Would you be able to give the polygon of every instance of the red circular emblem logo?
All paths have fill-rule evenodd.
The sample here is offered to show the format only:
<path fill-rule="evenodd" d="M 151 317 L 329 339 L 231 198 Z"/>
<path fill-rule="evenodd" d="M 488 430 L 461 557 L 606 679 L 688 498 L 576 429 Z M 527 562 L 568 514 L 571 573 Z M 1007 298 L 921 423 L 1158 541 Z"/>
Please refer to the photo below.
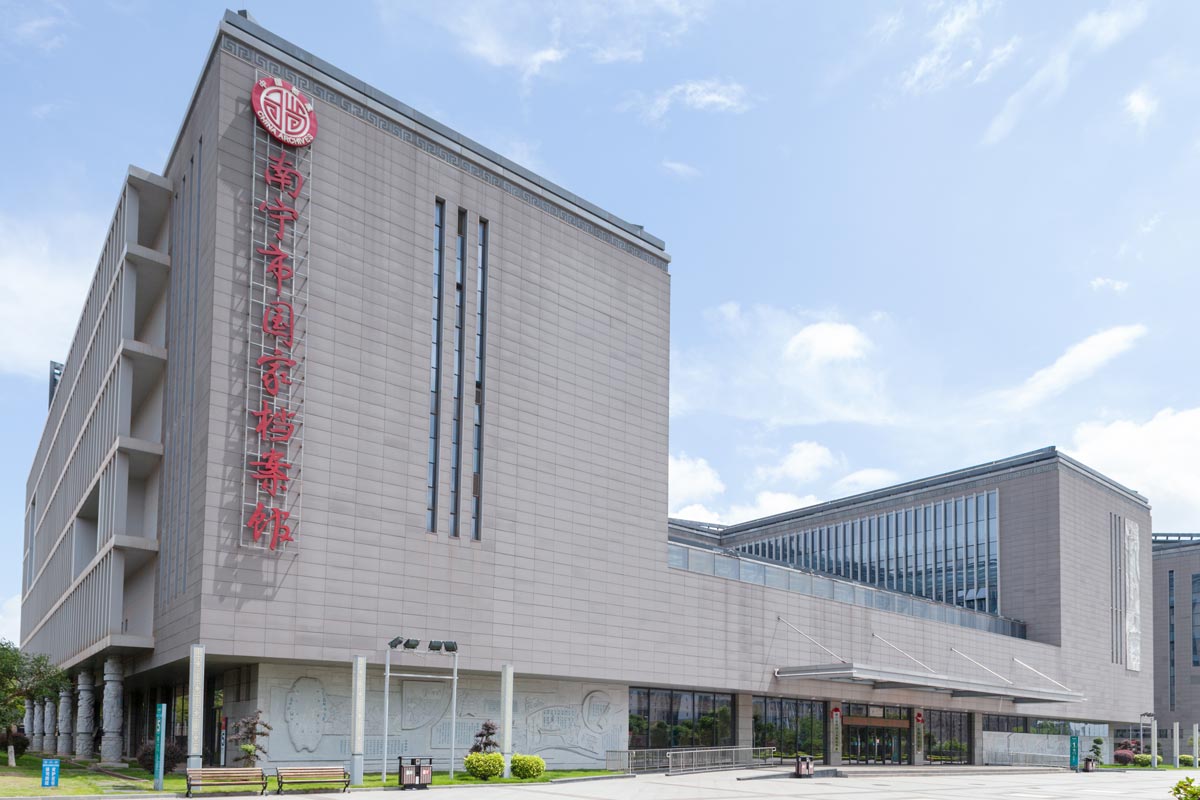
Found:
<path fill-rule="evenodd" d="M 268 77 L 258 80 L 254 86 L 251 98 L 252 107 L 259 122 L 270 135 L 284 144 L 297 147 L 309 145 L 314 139 L 317 131 L 317 121 L 312 102 L 293 85 L 281 79 Z"/>

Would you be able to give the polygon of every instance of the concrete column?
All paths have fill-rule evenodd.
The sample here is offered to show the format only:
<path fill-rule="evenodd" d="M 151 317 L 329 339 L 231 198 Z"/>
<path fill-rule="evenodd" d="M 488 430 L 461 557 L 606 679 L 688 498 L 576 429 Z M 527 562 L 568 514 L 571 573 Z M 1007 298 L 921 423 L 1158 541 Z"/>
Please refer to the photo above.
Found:
<path fill-rule="evenodd" d="M 34 702 L 30 699 L 26 698 L 24 701 L 25 712 L 23 722 L 24 732 L 26 736 L 31 738 L 33 734 L 34 710 Z"/>
<path fill-rule="evenodd" d="M 511 777 L 511 759 L 513 752 L 512 738 L 513 720 L 513 698 L 514 673 L 512 664 L 502 664 L 501 669 L 501 685 L 500 689 L 501 709 L 500 742 L 504 763 L 503 777 Z"/>
<path fill-rule="evenodd" d="M 926 764 L 925 741 L 925 714 L 927 713 L 924 709 L 916 708 L 913 712 L 911 751 L 914 765 Z"/>
<path fill-rule="evenodd" d="M 840 701 L 834 701 L 829 704 L 829 717 L 826 728 L 827 732 L 826 763 L 831 766 L 839 766 L 843 764 L 842 741 L 842 715 L 844 704 Z"/>
<path fill-rule="evenodd" d="M 30 736 L 30 749 L 35 752 L 44 752 L 44 704 L 35 700 L 33 703 L 33 727 Z"/>
<path fill-rule="evenodd" d="M 95 722 L 94 718 L 95 708 L 94 689 L 93 685 L 94 679 L 90 669 L 79 672 L 76 678 L 78 697 L 76 707 L 75 738 L 75 757 L 81 759 L 90 759 L 94 757 L 94 738 Z"/>
<path fill-rule="evenodd" d="M 971 726 L 970 757 L 969 761 L 973 765 L 983 765 L 985 760 L 985 756 L 983 748 L 983 714 L 972 712 L 969 716 Z"/>
<path fill-rule="evenodd" d="M 57 726 L 57 706 L 54 698 L 46 698 L 44 705 L 44 738 L 43 751 L 48 754 L 55 754 L 57 750 L 56 728 Z"/>
<path fill-rule="evenodd" d="M 753 747 L 753 696 L 749 694 L 737 694 L 735 700 L 735 746 L 740 747 Z"/>
<path fill-rule="evenodd" d="M 352 667 L 351 749 L 351 785 L 363 783 L 364 763 L 366 683 L 367 673 L 365 656 L 353 656 Z"/>
<path fill-rule="evenodd" d="M 57 756 L 71 756 L 73 741 L 72 731 L 73 713 L 73 690 L 69 687 L 60 691 L 58 710 L 58 727 Z"/>
<path fill-rule="evenodd" d="M 101 762 L 107 764 L 121 764 L 124 750 L 124 740 L 122 731 L 124 711 L 123 696 L 123 666 L 120 658 L 108 658 L 104 664 L 104 690 L 102 709 L 103 718 L 102 723 Z"/>
<path fill-rule="evenodd" d="M 1159 750 L 1158 743 L 1158 726 L 1157 719 L 1153 718 L 1151 725 L 1151 735 L 1152 739 L 1151 746 L 1151 756 L 1152 754 L 1151 766 L 1156 769 L 1158 765 L 1158 754 Z"/>
<path fill-rule="evenodd" d="M 1200 724 L 1193 723 L 1192 730 L 1192 743 L 1193 767 L 1200 767 Z"/>
<path fill-rule="evenodd" d="M 205 713 L 204 700 L 205 676 L 205 649 L 203 645 L 196 644 L 190 647 L 190 671 L 188 729 L 188 745 L 187 768 L 198 769 L 203 766 L 203 726 Z"/>
<path fill-rule="evenodd" d="M 1173 765 L 1175 768 L 1179 768 L 1180 742 L 1180 723 L 1176 720 L 1173 724 Z"/>

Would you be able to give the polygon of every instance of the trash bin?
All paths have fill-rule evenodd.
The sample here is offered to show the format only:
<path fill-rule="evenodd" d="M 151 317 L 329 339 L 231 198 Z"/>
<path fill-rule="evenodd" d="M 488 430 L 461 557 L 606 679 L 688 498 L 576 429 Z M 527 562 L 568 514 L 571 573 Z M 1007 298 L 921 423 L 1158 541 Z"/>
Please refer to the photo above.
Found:
<path fill-rule="evenodd" d="M 1093 772 L 1097 770 L 1097 760 L 1093 757 L 1085 757 L 1083 760 L 1083 772 Z"/>
<path fill-rule="evenodd" d="M 405 759 L 401 756 L 398 760 L 398 783 L 401 789 L 426 789 L 432 784 L 432 757 L 411 757 L 408 764 L 404 763 Z"/>
<path fill-rule="evenodd" d="M 812 756 L 804 755 L 796 755 L 794 778 L 812 778 L 814 773 L 814 760 Z"/>

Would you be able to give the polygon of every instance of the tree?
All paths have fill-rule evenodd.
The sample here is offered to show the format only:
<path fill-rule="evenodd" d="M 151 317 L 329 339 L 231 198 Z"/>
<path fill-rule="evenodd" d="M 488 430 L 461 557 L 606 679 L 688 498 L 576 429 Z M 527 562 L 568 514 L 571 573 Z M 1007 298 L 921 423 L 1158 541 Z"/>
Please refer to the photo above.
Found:
<path fill-rule="evenodd" d="M 19 723 L 24 716 L 24 703 L 26 699 L 37 701 L 57 696 L 61 690 L 70 688 L 70 676 L 54 665 L 46 655 L 23 652 L 14 644 L 0 638 L 0 728 L 8 728 Z"/>
<path fill-rule="evenodd" d="M 480 730 L 474 736 L 475 741 L 469 752 L 476 753 L 488 753 L 499 749 L 499 746 L 492 737 L 497 733 L 498 727 L 493 721 L 489 720 L 483 723 Z"/>
<path fill-rule="evenodd" d="M 243 754 L 241 759 L 249 767 L 255 766 L 259 757 L 267 754 L 265 748 L 257 740 L 268 738 L 272 727 L 262 720 L 262 711 L 259 709 L 253 714 L 239 720 L 234 724 L 232 735 L 234 741 L 241 742 L 238 746 Z"/>

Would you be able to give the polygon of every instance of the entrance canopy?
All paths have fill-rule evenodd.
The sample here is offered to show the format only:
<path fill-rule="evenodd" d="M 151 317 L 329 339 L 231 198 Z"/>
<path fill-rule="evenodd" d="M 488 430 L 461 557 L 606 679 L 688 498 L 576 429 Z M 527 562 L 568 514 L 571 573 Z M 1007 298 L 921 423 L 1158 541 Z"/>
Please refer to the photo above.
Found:
<path fill-rule="evenodd" d="M 1085 699 L 1081 693 L 1060 688 L 1045 689 L 1024 687 L 1013 684 L 984 682 L 930 672 L 919 672 L 847 662 L 820 665 L 781 667 L 774 670 L 777 678 L 819 680 L 868 685 L 876 689 L 914 689 L 946 693 L 953 697 L 987 697 L 1011 700 L 1016 703 L 1080 702 Z"/>

